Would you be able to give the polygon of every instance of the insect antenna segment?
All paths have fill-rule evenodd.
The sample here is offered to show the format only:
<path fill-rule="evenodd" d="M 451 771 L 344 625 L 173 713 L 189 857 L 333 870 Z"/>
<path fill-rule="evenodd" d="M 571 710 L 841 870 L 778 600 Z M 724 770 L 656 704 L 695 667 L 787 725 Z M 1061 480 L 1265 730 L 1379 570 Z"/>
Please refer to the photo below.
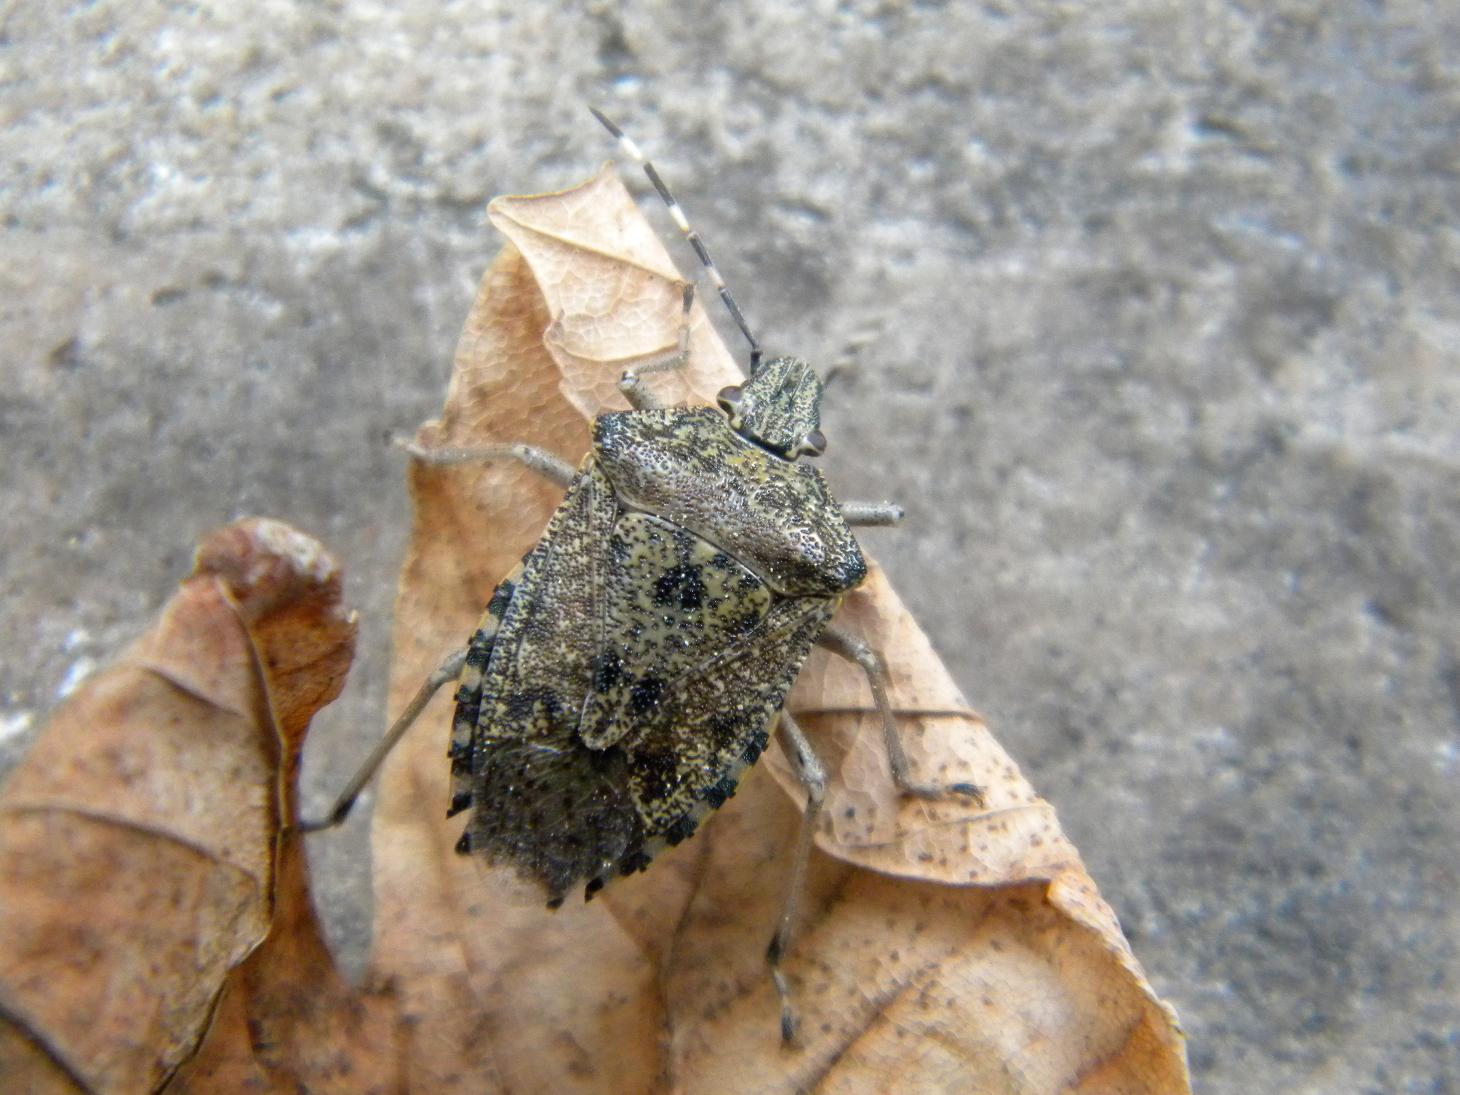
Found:
<path fill-rule="evenodd" d="M 750 373 L 753 377 L 761 366 L 762 348 L 752 332 L 697 231 L 690 225 L 681 207 L 656 169 L 639 148 L 615 123 L 598 110 L 590 106 L 590 112 L 616 139 L 624 152 L 640 165 L 669 211 L 677 227 L 692 247 L 713 281 L 720 297 L 750 346 Z"/>

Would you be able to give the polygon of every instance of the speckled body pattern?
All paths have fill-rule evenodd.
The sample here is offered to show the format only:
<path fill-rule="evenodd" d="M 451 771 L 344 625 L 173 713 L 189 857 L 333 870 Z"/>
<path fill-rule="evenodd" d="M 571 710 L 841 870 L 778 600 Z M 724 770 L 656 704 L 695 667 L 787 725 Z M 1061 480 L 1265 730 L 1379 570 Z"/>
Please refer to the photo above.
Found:
<path fill-rule="evenodd" d="M 591 895 L 611 878 L 644 869 L 659 850 L 691 836 L 706 815 L 723 804 L 765 747 L 784 699 L 815 640 L 866 572 L 863 556 L 818 470 L 768 450 L 735 432 L 724 413 L 708 408 L 611 412 L 594 419 L 592 447 L 540 541 L 497 589 L 470 646 L 458 693 L 452 743 L 452 812 L 473 809 L 458 849 L 509 867 L 542 886 L 551 906 L 579 883 Z"/>

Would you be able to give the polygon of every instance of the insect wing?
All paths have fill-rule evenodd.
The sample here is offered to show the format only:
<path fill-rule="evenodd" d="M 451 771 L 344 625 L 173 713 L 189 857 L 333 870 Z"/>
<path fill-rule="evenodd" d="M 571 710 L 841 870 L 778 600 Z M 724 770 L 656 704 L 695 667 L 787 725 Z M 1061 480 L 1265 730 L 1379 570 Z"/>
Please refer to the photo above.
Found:
<path fill-rule="evenodd" d="M 741 776 L 765 748 L 776 717 L 811 648 L 838 608 L 837 600 L 818 598 L 777 598 L 757 628 L 737 638 L 732 645 L 671 683 L 650 721 L 627 746 L 629 757 L 629 789 L 648 835 L 673 845 L 692 834 L 703 819 L 732 795 Z"/>
<path fill-rule="evenodd" d="M 628 511 L 620 517 L 609 540 L 608 563 L 604 579 L 602 644 L 595 660 L 593 687 L 584 708 L 580 732 L 589 747 L 604 749 L 652 721 L 672 683 L 713 663 L 763 624 L 774 598 L 763 582 L 745 566 L 707 541 L 659 517 Z"/>
<path fill-rule="evenodd" d="M 542 885 L 550 903 L 557 904 L 572 885 L 642 870 L 661 847 L 684 839 L 733 793 L 741 774 L 765 749 L 774 719 L 811 646 L 835 612 L 840 598 L 776 596 L 750 569 L 709 543 L 663 518 L 620 508 L 612 485 L 592 461 L 573 483 L 540 542 L 499 588 L 472 643 L 461 683 L 453 742 L 453 811 L 475 805 L 459 849 L 510 867 Z"/>
<path fill-rule="evenodd" d="M 520 577 L 505 604 L 482 676 L 470 746 L 470 789 L 474 810 L 461 846 L 542 883 L 550 902 L 559 902 L 569 885 L 616 865 L 627 851 L 642 844 L 642 827 L 628 788 L 624 754 L 618 750 L 595 751 L 584 747 L 576 731 L 599 643 L 604 556 L 617 510 L 613 489 L 591 462 L 573 483 L 538 545 L 526 556 Z M 463 717 L 471 696 L 464 687 L 457 713 Z"/>
<path fill-rule="evenodd" d="M 453 721 L 450 753 L 451 765 L 451 803 L 448 809 L 448 818 L 470 807 L 474 802 L 472 759 L 480 712 L 484 679 L 496 638 L 506 614 L 523 582 L 525 563 L 520 563 L 495 589 L 477 629 L 470 639 L 455 698 L 457 706 Z"/>

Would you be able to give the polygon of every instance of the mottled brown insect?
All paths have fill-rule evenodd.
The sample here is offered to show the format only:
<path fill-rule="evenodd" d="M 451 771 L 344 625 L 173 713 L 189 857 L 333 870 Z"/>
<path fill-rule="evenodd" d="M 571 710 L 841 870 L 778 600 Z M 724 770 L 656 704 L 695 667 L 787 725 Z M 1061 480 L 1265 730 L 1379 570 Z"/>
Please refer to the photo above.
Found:
<path fill-rule="evenodd" d="M 611 122 L 597 115 L 642 166 L 693 246 L 751 347 L 749 380 L 719 392 L 719 407 L 665 408 L 658 403 L 641 378 L 686 363 L 692 286 L 686 285 L 679 352 L 626 374 L 620 386 L 634 410 L 601 414 L 592 423 L 592 450 L 577 469 L 545 451 L 514 443 L 469 450 L 412 450 L 417 458 L 439 463 L 514 458 L 566 487 L 566 495 L 537 544 L 498 586 L 473 637 L 432 675 L 343 795 L 323 826 L 341 821 L 370 774 L 443 682 L 459 680 L 451 745 L 452 815 L 470 811 L 457 850 L 507 868 L 540 887 L 551 908 L 579 885 L 588 899 L 610 880 L 645 869 L 660 850 L 691 837 L 706 816 L 726 802 L 776 730 L 809 794 L 789 891 L 769 953 L 787 1041 L 795 1032 L 788 987 L 779 967 L 795 922 L 795 906 L 827 777 L 813 749 L 782 705 L 812 646 L 818 642 L 863 666 L 880 712 L 894 776 L 905 793 L 934 798 L 945 791 L 912 781 L 887 699 L 881 658 L 859 639 L 829 626 L 845 594 L 863 581 L 867 568 L 850 525 L 896 523 L 902 511 L 888 504 L 837 504 L 818 471 L 797 459 L 826 448 L 819 426 L 823 383 L 805 362 L 788 356 L 766 361 L 701 241 L 654 169 Z M 977 797 L 977 788 L 959 784 L 947 790 Z"/>
<path fill-rule="evenodd" d="M 821 382 L 803 362 L 784 357 L 763 365 L 743 388 L 720 394 L 728 414 L 713 408 L 643 409 L 600 415 L 593 423 L 593 446 L 539 543 L 499 587 L 469 648 L 459 690 L 452 748 L 455 811 L 473 809 L 458 849 L 480 852 L 542 883 L 554 905 L 578 882 L 591 894 L 611 878 L 643 869 L 657 851 L 691 836 L 703 817 L 732 795 L 743 770 L 761 755 L 786 693 L 845 593 L 866 576 L 864 558 L 819 472 L 787 457 L 816 428 Z"/>

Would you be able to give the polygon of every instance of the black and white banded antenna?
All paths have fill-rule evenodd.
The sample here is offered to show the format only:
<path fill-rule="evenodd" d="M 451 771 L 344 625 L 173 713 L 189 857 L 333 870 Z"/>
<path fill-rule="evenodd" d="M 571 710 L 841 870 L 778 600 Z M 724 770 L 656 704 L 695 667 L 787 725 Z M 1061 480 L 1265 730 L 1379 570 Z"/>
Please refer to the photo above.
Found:
<path fill-rule="evenodd" d="M 653 165 L 634 142 L 611 120 L 598 110 L 590 106 L 591 113 L 617 140 L 623 151 L 640 165 L 666 207 L 679 230 L 692 247 L 713 281 L 719 295 L 750 346 L 750 372 L 752 376 L 759 370 L 762 356 L 761 346 L 753 334 L 697 231 L 689 223 L 679 204 Z"/>

